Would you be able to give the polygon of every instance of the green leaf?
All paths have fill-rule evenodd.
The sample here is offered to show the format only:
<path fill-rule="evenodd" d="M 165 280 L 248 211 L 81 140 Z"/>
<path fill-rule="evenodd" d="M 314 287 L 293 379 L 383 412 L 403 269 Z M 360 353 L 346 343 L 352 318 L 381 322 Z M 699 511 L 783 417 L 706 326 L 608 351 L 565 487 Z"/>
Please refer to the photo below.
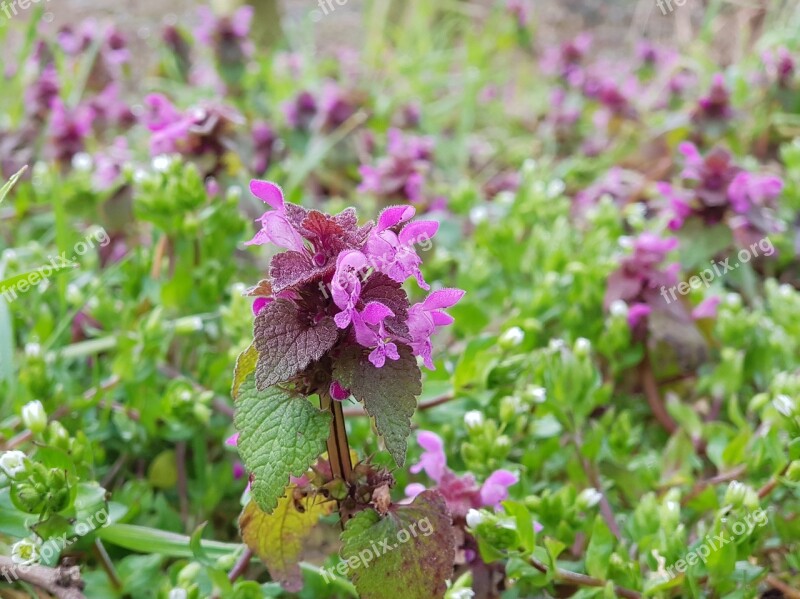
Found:
<path fill-rule="evenodd" d="M 200 524 L 191 535 L 189 545 L 195 560 L 207 567 L 211 567 L 214 565 L 214 561 L 208 555 L 202 545 L 202 535 L 208 523 L 207 521 Z"/>
<path fill-rule="evenodd" d="M 57 274 L 78 268 L 78 263 L 70 263 L 66 265 L 50 266 L 40 267 L 22 274 L 15 275 L 0 281 L 0 293 L 5 294 L 14 295 L 9 299 L 16 299 L 16 288 L 23 282 L 27 283 L 26 287 L 30 288 L 35 286 L 41 282 Z M 25 290 L 20 290 L 23 294 Z"/>
<path fill-rule="evenodd" d="M 609 565 L 609 561 L 614 549 L 615 543 L 615 538 L 604 521 L 602 517 L 598 515 L 595 520 L 590 541 L 586 551 L 585 563 L 588 574 L 598 578 L 606 578 L 608 573 Z"/>
<path fill-rule="evenodd" d="M 504 509 L 515 521 L 518 537 L 520 541 L 521 547 L 525 552 L 530 553 L 533 549 L 535 545 L 535 539 L 534 520 L 528 509 L 523 503 L 507 500 L 502 503 Z"/>
<path fill-rule="evenodd" d="M 0 204 L 4 201 L 6 197 L 18 180 L 27 169 L 27 165 L 24 166 L 5 183 L 0 190 Z"/>
<path fill-rule="evenodd" d="M 342 537 L 343 545 L 341 556 L 347 562 L 349 574 L 362 599 L 395 599 L 401 589 L 403 599 L 431 599 L 443 596 L 446 590 L 446 582 L 453 574 L 454 544 L 451 519 L 444 499 L 440 493 L 431 490 L 420 493 L 411 505 L 393 505 L 384 517 L 372 510 L 361 511 L 347 523 Z"/>
<path fill-rule="evenodd" d="M 305 398 L 274 386 L 262 391 L 255 390 L 255 377 L 251 376 L 240 386 L 240 392 L 235 408 L 234 424 L 239 432 L 238 451 L 248 471 L 254 475 L 252 490 L 253 499 L 264 512 L 272 513 L 288 484 L 290 476 L 302 476 L 325 450 L 325 444 L 330 430 L 330 414 L 317 409 Z"/>
<path fill-rule="evenodd" d="M 268 567 L 271 577 L 280 582 L 288 592 L 298 592 L 302 589 L 303 583 L 299 564 L 305 541 L 318 522 L 320 518 L 331 513 L 335 506 L 335 502 L 322 500 L 321 496 L 306 496 L 296 502 L 290 487 L 281 499 L 272 514 L 265 514 L 253 500 L 247 504 L 239 520 L 243 541 Z"/>
<path fill-rule="evenodd" d="M 407 446 L 407 439 L 411 432 L 411 418 L 416 408 L 416 397 L 422 392 L 421 373 L 415 359 L 407 345 L 398 344 L 400 360 L 387 360 L 382 368 L 377 368 L 367 359 L 367 352 L 358 348 L 352 348 L 343 353 L 334 363 L 334 378 L 350 391 L 357 400 L 362 402 L 367 413 L 375 419 L 376 428 L 383 438 L 387 448 L 398 466 L 404 466 Z"/>
<path fill-rule="evenodd" d="M 247 378 L 251 374 L 255 371 L 258 358 L 258 352 L 253 343 L 238 356 L 235 367 L 232 388 L 232 396 L 234 400 L 238 397 L 239 390 L 242 384 Z"/>

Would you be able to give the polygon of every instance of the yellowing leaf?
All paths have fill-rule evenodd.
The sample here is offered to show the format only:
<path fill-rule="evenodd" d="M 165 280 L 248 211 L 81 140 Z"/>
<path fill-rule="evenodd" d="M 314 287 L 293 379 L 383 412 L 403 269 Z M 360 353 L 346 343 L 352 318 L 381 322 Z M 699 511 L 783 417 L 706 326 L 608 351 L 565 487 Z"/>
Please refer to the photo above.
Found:
<path fill-rule="evenodd" d="M 289 486 L 272 514 L 266 514 L 252 501 L 247 504 L 239 520 L 242 536 L 245 543 L 266 565 L 272 577 L 281 583 L 288 592 L 299 592 L 302 588 L 302 578 L 299 565 L 305 541 L 321 517 L 330 514 L 337 505 L 332 501 L 323 501 L 321 497 L 307 497 L 296 501 L 293 496 L 294 486 Z"/>
<path fill-rule="evenodd" d="M 235 401 L 237 399 L 241 385 L 249 375 L 255 371 L 258 358 L 258 352 L 255 347 L 253 343 L 238 356 L 235 367 L 232 389 L 232 396 Z"/>

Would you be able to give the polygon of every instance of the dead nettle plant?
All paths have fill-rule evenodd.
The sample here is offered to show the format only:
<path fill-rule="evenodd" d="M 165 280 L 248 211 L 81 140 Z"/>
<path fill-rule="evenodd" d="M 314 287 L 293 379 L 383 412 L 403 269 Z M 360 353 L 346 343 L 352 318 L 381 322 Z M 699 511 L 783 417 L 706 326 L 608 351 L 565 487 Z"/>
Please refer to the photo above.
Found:
<path fill-rule="evenodd" d="M 430 293 L 425 300 L 412 306 L 402 284 L 411 277 L 427 291 L 414 244 L 428 243 L 438 230 L 437 222 L 412 219 L 416 210 L 409 205 L 386 208 L 376 222 L 360 226 L 354 208 L 332 216 L 285 202 L 281 189 L 271 182 L 253 180 L 250 191 L 271 208 L 259 219 L 262 228 L 248 244 L 272 244 L 286 250 L 272 257 L 268 277 L 249 290 L 255 315 L 253 344 L 237 359 L 233 388 L 238 450 L 251 478 L 250 498 L 239 521 L 244 541 L 264 561 L 273 577 L 293 592 L 303 586 L 298 564 L 304 540 L 322 516 L 338 511 L 343 529 L 343 556 L 380 543 L 424 518 L 430 522 L 433 534 L 416 537 L 376 559 L 370 567 L 353 570 L 351 577 L 362 598 L 383 597 L 400 587 L 407 598 L 442 597 L 453 568 L 455 545 L 447 502 L 438 490 L 423 491 L 410 502 L 393 503 L 390 491 L 396 481 L 389 470 L 366 459 L 361 462 L 348 442 L 341 402 L 351 397 L 363 404 L 398 468 L 404 465 L 412 418 L 422 386 L 417 358 L 433 369 L 431 336 L 437 328 L 454 322 L 445 310 L 459 302 L 464 291 L 446 288 Z"/>

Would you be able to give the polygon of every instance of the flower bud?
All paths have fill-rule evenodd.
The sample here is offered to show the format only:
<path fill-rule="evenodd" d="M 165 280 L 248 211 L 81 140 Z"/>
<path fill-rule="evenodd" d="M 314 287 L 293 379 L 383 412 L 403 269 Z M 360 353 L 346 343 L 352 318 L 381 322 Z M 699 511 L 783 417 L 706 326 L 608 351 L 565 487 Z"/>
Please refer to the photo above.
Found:
<path fill-rule="evenodd" d="M 473 529 L 477 528 L 479 525 L 485 521 L 485 515 L 481 511 L 470 508 L 466 516 L 466 520 L 467 526 Z"/>
<path fill-rule="evenodd" d="M 794 416 L 795 410 L 794 402 L 788 395 L 782 394 L 776 397 L 773 402 L 774 407 L 785 417 L 790 418 Z"/>
<path fill-rule="evenodd" d="M 795 483 L 800 482 L 800 460 L 796 460 L 791 463 L 786 474 L 786 478 L 790 481 Z"/>
<path fill-rule="evenodd" d="M 498 342 L 499 346 L 503 349 L 510 349 L 519 345 L 524 341 L 525 333 L 520 327 L 515 326 L 507 330 L 499 337 Z"/>
<path fill-rule="evenodd" d="M 23 423 L 32 433 L 37 434 L 43 433 L 47 426 L 47 416 L 41 401 L 35 400 L 24 405 L 21 412 L 21 418 Z"/>
<path fill-rule="evenodd" d="M 464 416 L 464 422 L 466 427 L 470 432 L 483 426 L 484 422 L 484 416 L 480 411 L 476 410 L 472 410 L 467 412 Z"/>
<path fill-rule="evenodd" d="M 581 492 L 576 501 L 576 506 L 582 510 L 587 510 L 593 507 L 599 503 L 603 496 L 596 488 L 587 488 Z"/>
<path fill-rule="evenodd" d="M 581 337 L 576 340 L 574 348 L 574 352 L 577 357 L 586 357 L 590 355 L 592 347 L 591 342 L 585 338 Z"/>

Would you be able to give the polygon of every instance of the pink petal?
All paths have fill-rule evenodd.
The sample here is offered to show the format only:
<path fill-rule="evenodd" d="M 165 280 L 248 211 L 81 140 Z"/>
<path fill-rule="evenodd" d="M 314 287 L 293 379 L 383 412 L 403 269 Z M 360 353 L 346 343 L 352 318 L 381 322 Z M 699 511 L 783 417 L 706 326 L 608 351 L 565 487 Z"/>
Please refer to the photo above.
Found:
<path fill-rule="evenodd" d="M 233 435 L 227 439 L 226 438 L 225 444 L 231 446 L 237 446 L 240 433 L 239 434 L 238 432 Z"/>
<path fill-rule="evenodd" d="M 466 292 L 463 290 L 451 288 L 445 288 L 447 289 L 438 290 L 428 295 L 428 296 L 423 303 L 423 308 L 428 311 L 449 308 L 457 304 Z"/>
<path fill-rule="evenodd" d="M 508 488 L 518 482 L 519 478 L 515 473 L 502 469 L 494 472 L 488 477 L 481 488 L 480 494 L 482 505 L 489 507 L 499 507 L 500 502 L 504 500 L 508 497 Z"/>
<path fill-rule="evenodd" d="M 446 313 L 441 311 L 432 311 L 431 314 L 431 318 L 433 322 L 436 326 L 447 326 L 451 325 L 454 321 L 453 317 Z"/>
<path fill-rule="evenodd" d="M 385 305 L 379 302 L 369 302 L 364 308 L 361 313 L 362 318 L 367 324 L 374 325 L 380 324 L 384 319 L 395 315 L 394 312 Z"/>
<path fill-rule="evenodd" d="M 410 245 L 422 241 L 429 240 L 435 236 L 439 227 L 439 223 L 435 221 L 415 221 L 405 226 L 399 234 L 399 241 L 404 245 Z"/>
<path fill-rule="evenodd" d="M 414 216 L 416 211 L 413 206 L 404 205 L 388 207 L 381 212 L 378 221 L 377 232 L 383 231 L 408 220 Z"/>
<path fill-rule="evenodd" d="M 410 498 L 414 498 L 418 495 L 426 490 L 426 487 L 420 483 L 412 483 L 407 485 L 405 489 L 405 495 Z"/>
<path fill-rule="evenodd" d="M 703 319 L 712 319 L 717 317 L 717 308 L 722 299 L 718 296 L 710 296 L 704 300 L 694 308 L 691 314 L 692 318 L 696 320 Z"/>
<path fill-rule="evenodd" d="M 266 307 L 270 303 L 274 300 L 271 298 L 260 297 L 255 299 L 252 308 L 254 315 L 258 315 L 260 311 Z"/>
<path fill-rule="evenodd" d="M 258 180 L 255 179 L 250 182 L 250 191 L 258 198 L 269 205 L 274 209 L 283 212 L 285 202 L 283 192 L 279 186 L 268 181 Z"/>

